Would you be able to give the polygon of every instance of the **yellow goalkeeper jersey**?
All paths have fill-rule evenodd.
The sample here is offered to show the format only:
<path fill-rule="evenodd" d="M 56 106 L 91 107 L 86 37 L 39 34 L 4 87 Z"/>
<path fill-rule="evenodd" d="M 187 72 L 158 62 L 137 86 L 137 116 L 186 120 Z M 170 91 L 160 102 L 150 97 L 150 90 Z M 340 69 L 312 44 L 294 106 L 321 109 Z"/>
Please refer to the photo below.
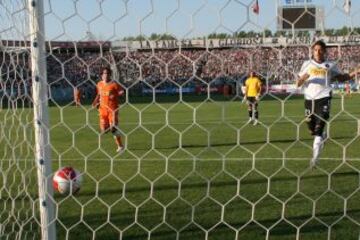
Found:
<path fill-rule="evenodd" d="M 247 92 L 246 96 L 249 97 L 255 97 L 260 94 L 261 88 L 261 82 L 259 78 L 257 77 L 250 77 L 246 79 L 245 84 L 247 91 L 245 92 Z"/>

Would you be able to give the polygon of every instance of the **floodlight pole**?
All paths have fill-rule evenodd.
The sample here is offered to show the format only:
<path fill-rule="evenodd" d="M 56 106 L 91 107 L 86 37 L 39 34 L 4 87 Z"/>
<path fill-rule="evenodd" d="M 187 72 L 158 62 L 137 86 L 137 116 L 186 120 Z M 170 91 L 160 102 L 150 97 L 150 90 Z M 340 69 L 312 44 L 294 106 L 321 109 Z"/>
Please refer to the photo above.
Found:
<path fill-rule="evenodd" d="M 48 91 L 46 65 L 46 59 L 44 17 L 43 0 L 27 0 L 30 17 L 29 22 L 31 53 L 32 94 L 34 109 L 35 148 L 35 158 L 37 170 L 40 211 L 41 229 L 41 236 L 42 240 L 55 240 L 56 236 L 55 221 L 53 197 L 53 191 L 51 177 L 52 172 L 51 165 L 51 152 L 49 134 L 48 100 Z"/>

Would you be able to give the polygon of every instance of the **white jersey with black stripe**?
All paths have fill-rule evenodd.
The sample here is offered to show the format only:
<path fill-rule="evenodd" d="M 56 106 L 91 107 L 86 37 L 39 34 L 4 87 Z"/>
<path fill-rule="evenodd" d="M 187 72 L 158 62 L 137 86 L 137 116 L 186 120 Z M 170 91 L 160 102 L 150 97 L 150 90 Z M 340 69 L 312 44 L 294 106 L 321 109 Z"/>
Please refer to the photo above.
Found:
<path fill-rule="evenodd" d="M 321 63 L 318 63 L 312 59 L 304 62 L 299 73 L 299 77 L 305 74 L 309 74 L 309 77 L 303 86 L 304 94 L 305 99 L 310 100 L 318 99 L 326 97 L 330 97 L 332 89 L 330 83 L 331 85 L 331 79 L 337 75 L 341 73 L 337 66 L 334 62 L 329 61 L 325 61 Z"/>

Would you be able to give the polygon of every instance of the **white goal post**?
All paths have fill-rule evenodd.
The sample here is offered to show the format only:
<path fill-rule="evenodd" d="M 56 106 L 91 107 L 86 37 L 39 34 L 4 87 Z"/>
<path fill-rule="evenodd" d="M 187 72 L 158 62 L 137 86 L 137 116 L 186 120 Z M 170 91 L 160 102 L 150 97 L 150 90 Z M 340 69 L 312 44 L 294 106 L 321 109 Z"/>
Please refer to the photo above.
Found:
<path fill-rule="evenodd" d="M 34 113 L 35 147 L 35 159 L 37 170 L 40 212 L 41 230 L 42 239 L 47 240 L 56 239 L 55 216 L 55 211 L 53 199 L 53 188 L 50 176 L 53 174 L 51 164 L 51 146 L 49 128 L 50 127 L 48 109 L 48 89 L 46 65 L 46 53 L 44 19 L 44 10 L 43 1 L 29 0 L 28 2 L 30 19 L 29 24 L 30 45 L 32 86 L 32 97 Z"/>

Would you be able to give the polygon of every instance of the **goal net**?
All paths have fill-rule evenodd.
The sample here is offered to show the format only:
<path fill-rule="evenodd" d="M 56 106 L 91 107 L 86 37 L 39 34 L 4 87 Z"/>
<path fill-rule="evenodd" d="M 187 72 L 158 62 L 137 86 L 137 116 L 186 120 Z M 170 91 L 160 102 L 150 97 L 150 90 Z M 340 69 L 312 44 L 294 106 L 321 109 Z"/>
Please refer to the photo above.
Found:
<path fill-rule="evenodd" d="M 360 149 L 359 74 L 344 82 L 333 79 L 330 117 L 316 116 L 323 121 L 326 135 L 316 167 L 311 165 L 314 137 L 309 133 L 305 113 L 303 89 L 295 86 L 302 64 L 312 56 L 312 43 L 322 39 L 327 45 L 326 59 L 336 64 L 342 73 L 350 73 L 360 65 L 360 4 L 356 1 L 324 0 L 302 1 L 228 0 L 224 1 L 90 0 L 17 0 L 0 2 L 0 239 L 300 239 L 360 239 L 360 218 L 359 209 Z M 118 124 L 104 132 L 100 130 L 102 110 L 93 104 L 98 92 L 101 104 L 115 96 L 120 100 L 115 112 L 118 117 Z M 70 186 L 70 193 L 60 193 L 57 183 L 53 186 L 55 172 L 64 167 L 72 167 L 82 179 L 79 190 L 74 193 L 74 181 Z M 249 104 L 251 96 L 244 100 L 244 87 L 250 71 L 261 81 L 261 90 L 257 104 Z M 98 83 L 104 79 L 103 67 L 110 67 L 112 83 L 123 91 L 99 92 Z M 72 178 L 62 172 L 59 177 Z"/>

